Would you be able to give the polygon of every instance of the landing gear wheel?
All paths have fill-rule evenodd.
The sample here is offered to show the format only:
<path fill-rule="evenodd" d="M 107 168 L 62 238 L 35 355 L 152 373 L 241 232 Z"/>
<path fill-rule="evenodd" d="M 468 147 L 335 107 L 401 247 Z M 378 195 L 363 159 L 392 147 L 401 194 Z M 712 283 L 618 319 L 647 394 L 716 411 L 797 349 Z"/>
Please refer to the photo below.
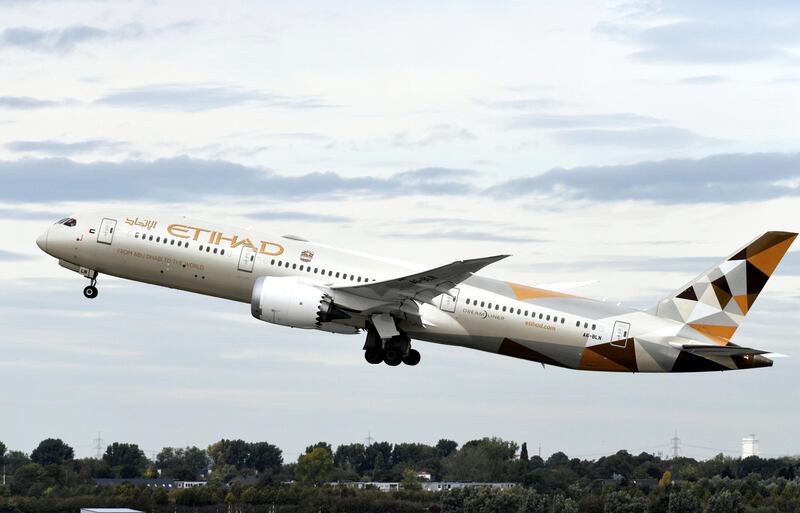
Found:
<path fill-rule="evenodd" d="M 421 358 L 421 354 L 416 350 L 410 349 L 407 355 L 402 360 L 404 364 L 411 366 L 415 366 L 420 362 Z"/>
<path fill-rule="evenodd" d="M 98 289 L 93 285 L 92 285 L 85 287 L 83 291 L 84 296 L 89 299 L 93 299 L 97 297 L 98 293 Z"/>
<path fill-rule="evenodd" d="M 401 350 L 397 347 L 387 347 L 384 352 L 384 357 L 383 362 L 390 366 L 397 366 L 401 363 L 403 359 L 403 355 Z"/>
<path fill-rule="evenodd" d="M 384 356 L 383 351 L 379 348 L 374 347 L 366 349 L 365 354 L 365 358 L 368 363 L 373 364 L 379 364 L 383 362 Z"/>

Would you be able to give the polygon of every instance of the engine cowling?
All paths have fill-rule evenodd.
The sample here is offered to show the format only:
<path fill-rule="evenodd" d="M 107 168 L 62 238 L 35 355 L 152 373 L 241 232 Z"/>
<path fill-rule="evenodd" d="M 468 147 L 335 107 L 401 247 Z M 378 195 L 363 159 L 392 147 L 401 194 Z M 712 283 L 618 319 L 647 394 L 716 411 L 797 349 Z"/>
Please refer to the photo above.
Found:
<path fill-rule="evenodd" d="M 332 303 L 331 297 L 325 290 L 301 281 L 295 277 L 258 277 L 255 282 L 251 298 L 251 312 L 253 316 L 263 321 L 284 326 L 309 329 L 318 329 L 343 333 L 357 333 L 358 329 L 340 325 L 330 324 L 332 320 L 350 318 L 347 314 L 338 308 Z"/>

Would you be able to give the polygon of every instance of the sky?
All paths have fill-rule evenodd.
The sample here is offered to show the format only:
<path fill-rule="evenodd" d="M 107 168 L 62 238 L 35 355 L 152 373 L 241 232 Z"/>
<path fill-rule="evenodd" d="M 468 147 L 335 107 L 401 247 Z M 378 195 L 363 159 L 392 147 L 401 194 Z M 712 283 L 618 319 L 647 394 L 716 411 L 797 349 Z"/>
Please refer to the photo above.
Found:
<path fill-rule="evenodd" d="M 795 2 L 614 1 L 405 3 L 367 2 L 200 2 L 149 0 L 0 0 L 0 416 L 0 441 L 27 453 L 46 437 L 61 437 L 81 456 L 94 455 L 93 439 L 137 443 L 151 455 L 166 446 L 206 445 L 225 437 L 280 445 L 288 462 L 318 439 L 334 444 L 375 440 L 427 442 L 497 436 L 525 443 L 545 456 L 559 450 L 590 459 L 622 449 L 666 453 L 676 429 L 685 455 L 704 459 L 722 451 L 737 456 L 743 437 L 755 432 L 765 456 L 800 454 L 800 442 L 792 427 L 800 424 L 800 245 L 790 250 L 733 341 L 785 354 L 771 369 L 692 375 L 630 375 L 571 371 L 454 347 L 417 342 L 423 361 L 416 367 L 370 366 L 363 361 L 362 338 L 275 327 L 252 318 L 247 305 L 101 276 L 97 300 L 83 299 L 85 281 L 37 249 L 35 239 L 51 223 L 79 209 L 123 206 L 196 216 L 433 266 L 464 258 L 511 253 L 481 274 L 528 284 L 598 280 L 579 291 L 590 297 L 645 309 L 767 229 L 800 231 L 800 6 Z"/>

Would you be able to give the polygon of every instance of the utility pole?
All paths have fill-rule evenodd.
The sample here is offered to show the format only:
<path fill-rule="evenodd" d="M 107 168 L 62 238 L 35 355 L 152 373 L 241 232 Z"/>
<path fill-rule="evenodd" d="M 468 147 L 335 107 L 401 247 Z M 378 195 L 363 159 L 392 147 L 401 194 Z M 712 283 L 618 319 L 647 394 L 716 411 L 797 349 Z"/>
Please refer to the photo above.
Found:
<path fill-rule="evenodd" d="M 677 434 L 677 430 L 675 430 L 675 432 L 674 436 L 671 440 L 672 444 L 672 458 L 676 460 L 679 456 L 680 452 L 680 439 L 679 439 Z"/>
<path fill-rule="evenodd" d="M 371 436 L 370 430 L 369 432 L 368 430 L 368 435 L 366 439 L 365 440 L 366 446 L 369 446 L 373 444 L 375 440 Z"/>
<path fill-rule="evenodd" d="M 98 434 L 97 438 L 92 441 L 95 442 L 96 458 L 101 460 L 102 454 L 104 440 L 101 437 L 101 435 L 99 431 Z"/>

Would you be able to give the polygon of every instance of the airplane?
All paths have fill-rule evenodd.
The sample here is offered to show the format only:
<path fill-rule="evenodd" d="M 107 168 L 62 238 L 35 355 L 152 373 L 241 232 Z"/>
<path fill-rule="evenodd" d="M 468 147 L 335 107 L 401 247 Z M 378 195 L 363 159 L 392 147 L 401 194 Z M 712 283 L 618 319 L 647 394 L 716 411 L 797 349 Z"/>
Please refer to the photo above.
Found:
<path fill-rule="evenodd" d="M 645 312 L 570 294 L 567 287 L 537 287 L 483 277 L 476 272 L 510 255 L 499 255 L 456 261 L 432 269 L 317 243 L 292 235 L 279 236 L 175 215 L 119 210 L 84 212 L 59 220 L 38 237 L 36 244 L 62 266 L 91 280 L 84 290 L 85 298 L 97 298 L 97 278 L 102 274 L 247 303 L 254 318 L 277 325 L 346 334 L 366 333 L 363 356 L 371 364 L 417 366 L 422 355 L 410 345 L 412 340 L 460 346 L 559 367 L 589 371 L 635 372 L 690 372 L 738 370 L 773 366 L 772 352 L 736 345 L 730 340 L 798 233 L 767 231 Z"/>

